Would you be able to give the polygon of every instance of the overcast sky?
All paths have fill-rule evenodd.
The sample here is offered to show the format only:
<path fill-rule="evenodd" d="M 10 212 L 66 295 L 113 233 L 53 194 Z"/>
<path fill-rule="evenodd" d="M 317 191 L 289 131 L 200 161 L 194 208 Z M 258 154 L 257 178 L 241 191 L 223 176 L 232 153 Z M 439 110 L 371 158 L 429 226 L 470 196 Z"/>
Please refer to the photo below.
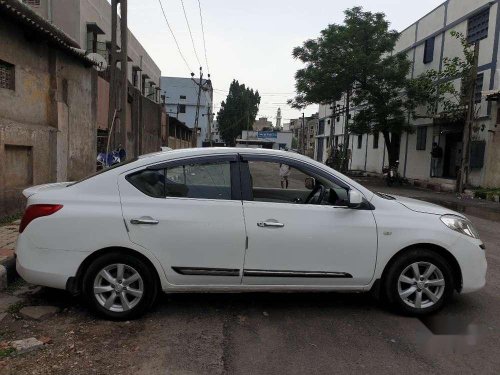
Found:
<path fill-rule="evenodd" d="M 300 112 L 286 106 L 286 100 L 294 96 L 294 74 L 302 65 L 291 56 L 292 49 L 308 39 L 315 38 L 329 24 L 343 22 L 343 10 L 358 5 L 372 11 L 381 11 L 386 14 L 394 29 L 401 31 L 439 5 L 444 0 L 421 0 L 417 1 L 387 0 L 249 0 L 201 0 L 204 23 L 208 62 L 214 88 L 214 112 L 218 111 L 221 101 L 225 99 L 230 82 L 236 79 L 262 93 L 259 116 L 267 116 L 274 124 L 277 110 L 281 106 L 284 121 L 301 116 Z M 168 20 L 190 67 L 186 66 L 179 54 L 163 17 L 158 0 L 130 0 L 129 5 L 129 27 L 161 69 L 162 75 L 189 77 L 191 70 L 197 73 L 199 66 L 193 48 L 180 0 L 162 0 Z M 198 55 L 205 72 L 208 66 L 205 61 L 198 0 L 183 0 Z M 306 115 L 317 112 L 317 105 L 306 108 Z"/>

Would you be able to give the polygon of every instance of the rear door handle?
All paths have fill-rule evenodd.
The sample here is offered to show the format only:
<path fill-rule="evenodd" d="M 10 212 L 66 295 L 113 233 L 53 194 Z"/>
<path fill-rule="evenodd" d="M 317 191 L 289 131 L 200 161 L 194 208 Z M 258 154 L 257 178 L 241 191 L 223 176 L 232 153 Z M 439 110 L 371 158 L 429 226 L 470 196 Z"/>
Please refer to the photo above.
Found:
<path fill-rule="evenodd" d="M 282 223 L 277 222 L 273 221 L 268 221 L 264 222 L 261 222 L 257 223 L 257 226 L 263 228 L 269 227 L 270 228 L 283 228 L 285 225 Z"/>
<path fill-rule="evenodd" d="M 131 219 L 130 222 L 131 224 L 136 225 L 157 225 L 159 222 L 159 220 L 154 219 L 150 217 L 142 217 L 138 219 Z"/>

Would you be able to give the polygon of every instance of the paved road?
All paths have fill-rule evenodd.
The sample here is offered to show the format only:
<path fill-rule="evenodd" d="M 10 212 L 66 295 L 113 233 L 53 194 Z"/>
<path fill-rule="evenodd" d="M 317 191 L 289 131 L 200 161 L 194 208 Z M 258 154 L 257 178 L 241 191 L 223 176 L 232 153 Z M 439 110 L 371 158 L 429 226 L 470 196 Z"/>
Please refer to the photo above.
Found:
<path fill-rule="evenodd" d="M 75 300 L 60 292 L 44 290 L 35 297 L 38 303 L 57 303 L 70 309 L 42 323 L 26 323 L 22 320 L 8 320 L 9 328 L 17 335 L 46 335 L 54 340 L 48 349 L 25 356 L 8 359 L 6 368 L 13 373 L 66 373 L 223 374 L 328 374 L 336 373 L 361 374 L 500 374 L 500 368 L 500 275 L 500 222 L 471 216 L 486 245 L 489 268 L 487 287 L 478 293 L 456 297 L 451 305 L 434 318 L 425 321 L 394 315 L 367 295 L 327 293 L 303 294 L 241 294 L 237 295 L 201 294 L 163 296 L 154 311 L 138 322 L 116 323 L 97 320 Z"/>

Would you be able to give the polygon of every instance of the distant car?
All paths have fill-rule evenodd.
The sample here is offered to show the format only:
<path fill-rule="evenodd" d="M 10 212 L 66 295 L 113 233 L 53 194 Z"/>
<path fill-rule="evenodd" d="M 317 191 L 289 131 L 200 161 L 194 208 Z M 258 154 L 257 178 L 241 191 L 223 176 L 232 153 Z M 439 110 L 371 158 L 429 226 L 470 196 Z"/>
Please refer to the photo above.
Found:
<path fill-rule="evenodd" d="M 16 251 L 18 272 L 28 282 L 83 294 L 91 307 L 111 319 L 129 319 L 141 315 L 151 306 L 160 290 L 168 292 L 331 291 L 363 291 L 378 290 L 391 306 L 405 314 L 422 315 L 439 310 L 456 291 L 466 293 L 476 291 L 485 285 L 486 262 L 484 246 L 470 221 L 463 215 L 439 206 L 414 200 L 374 193 L 345 176 L 311 159 L 295 153 L 258 149 L 204 148 L 179 150 L 149 155 L 114 167 L 76 183 L 49 184 L 27 189 L 28 204 L 21 225 Z M 280 167 L 283 163 L 290 167 L 290 172 L 280 175 Z"/>

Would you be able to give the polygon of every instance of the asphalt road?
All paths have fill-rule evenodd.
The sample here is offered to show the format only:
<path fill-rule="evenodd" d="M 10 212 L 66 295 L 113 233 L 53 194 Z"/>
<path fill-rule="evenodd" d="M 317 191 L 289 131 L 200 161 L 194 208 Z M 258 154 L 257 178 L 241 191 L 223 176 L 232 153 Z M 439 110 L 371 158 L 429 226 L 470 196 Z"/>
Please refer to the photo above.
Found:
<path fill-rule="evenodd" d="M 45 322 L 27 324 L 22 320 L 11 320 L 10 326 L 13 331 L 48 336 L 54 341 L 46 350 L 6 360 L 8 373 L 38 373 L 85 374 L 89 373 L 142 374 L 330 374 L 334 373 L 361 374 L 500 374 L 500 279 L 500 222 L 470 216 L 485 242 L 489 266 L 487 285 L 483 290 L 474 294 L 456 296 L 449 306 L 432 318 L 422 320 L 395 315 L 366 294 L 315 293 L 311 294 L 192 294 L 163 296 L 153 311 L 143 318 L 133 322 L 119 323 L 98 320 L 75 300 L 60 292 L 45 289 L 36 296 L 37 303 L 60 304 L 68 309 Z"/>

